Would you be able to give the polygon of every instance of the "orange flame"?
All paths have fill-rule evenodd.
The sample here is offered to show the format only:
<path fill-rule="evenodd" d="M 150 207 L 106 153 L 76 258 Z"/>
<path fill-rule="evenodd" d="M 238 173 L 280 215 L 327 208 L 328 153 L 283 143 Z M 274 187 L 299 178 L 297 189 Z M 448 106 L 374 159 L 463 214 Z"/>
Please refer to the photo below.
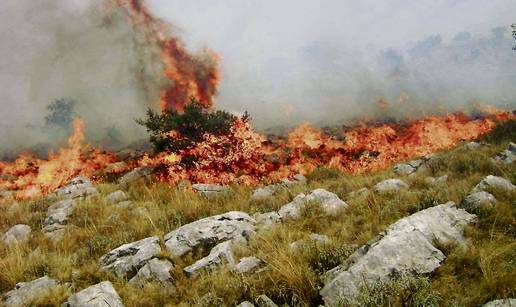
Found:
<path fill-rule="evenodd" d="M 73 123 L 73 133 L 68 140 L 68 147 L 60 148 L 57 153 L 50 152 L 48 156 L 48 160 L 44 160 L 28 155 L 22 155 L 12 163 L 1 162 L 0 167 L 0 189 L 12 190 L 16 191 L 15 197 L 19 199 L 35 198 L 53 191 L 61 186 L 77 175 L 81 175 L 92 178 L 97 171 L 116 160 L 112 154 L 104 153 L 99 150 L 83 144 L 85 123 L 79 118 L 74 118 Z"/>
<path fill-rule="evenodd" d="M 151 14 L 147 7 L 146 2 L 142 0 L 109 0 L 112 8 L 122 8 L 135 28 L 143 33 L 148 43 L 158 47 L 161 51 L 161 57 L 164 68 L 164 76 L 172 82 L 162 90 L 159 106 L 161 110 L 166 109 L 183 110 L 184 106 L 189 103 L 192 96 L 208 108 L 212 106 L 214 96 L 217 92 L 217 87 L 220 80 L 220 74 L 218 66 L 219 56 L 213 51 L 205 49 L 198 55 L 189 54 L 181 40 L 170 33 L 170 25 Z"/>

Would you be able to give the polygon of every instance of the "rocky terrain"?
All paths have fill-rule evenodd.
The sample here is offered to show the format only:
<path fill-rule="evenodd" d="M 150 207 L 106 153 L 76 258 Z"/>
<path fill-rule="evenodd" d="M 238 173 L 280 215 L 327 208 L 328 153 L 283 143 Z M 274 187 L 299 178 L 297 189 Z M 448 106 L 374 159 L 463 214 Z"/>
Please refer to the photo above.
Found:
<path fill-rule="evenodd" d="M 462 144 L 457 148 L 397 164 L 388 170 L 372 174 L 352 175 L 321 168 L 305 176 L 299 175 L 275 184 L 256 187 L 198 184 L 173 187 L 153 181 L 151 169 L 137 168 L 119 178 L 117 182 L 95 185 L 86 177 L 77 177 L 54 193 L 36 201 L 16 201 L 5 192 L 1 201 L 0 283 L 1 303 L 6 306 L 316 306 L 516 306 L 516 245 L 516 165 L 516 145 L 506 138 L 493 140 L 488 137 L 483 141 Z"/>

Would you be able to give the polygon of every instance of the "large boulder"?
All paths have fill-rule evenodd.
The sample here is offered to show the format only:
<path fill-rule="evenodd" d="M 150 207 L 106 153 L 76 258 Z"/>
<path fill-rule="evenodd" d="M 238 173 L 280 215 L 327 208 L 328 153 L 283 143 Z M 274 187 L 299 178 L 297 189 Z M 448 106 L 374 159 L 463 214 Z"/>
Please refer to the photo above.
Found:
<path fill-rule="evenodd" d="M 141 179 L 148 179 L 151 175 L 153 171 L 153 167 L 148 167 L 144 166 L 142 167 L 138 167 L 134 169 L 127 173 L 119 179 L 118 183 L 120 188 L 125 189 L 127 189 L 130 184 Z"/>
<path fill-rule="evenodd" d="M 434 244 L 437 242 L 441 244 L 465 244 L 463 233 L 464 226 L 475 221 L 477 216 L 468 213 L 464 210 L 456 208 L 454 202 L 450 202 L 420 211 L 393 224 L 389 227 L 374 241 L 360 248 L 342 265 L 330 271 L 324 278 L 324 286 L 320 293 L 327 304 L 332 304 L 344 297 L 352 299 L 358 295 L 361 287 L 377 281 L 386 281 L 394 274 L 423 274 L 433 272 L 446 257 Z"/>
<path fill-rule="evenodd" d="M 192 188 L 203 196 L 207 198 L 210 198 L 222 195 L 230 190 L 226 186 L 214 184 L 194 184 L 193 183 Z"/>
<path fill-rule="evenodd" d="M 9 229 L 1 238 L 1 239 L 4 243 L 8 245 L 12 245 L 25 242 L 30 238 L 31 231 L 31 227 L 27 225 L 23 224 L 17 224 Z"/>
<path fill-rule="evenodd" d="M 255 300 L 257 306 L 262 307 L 278 307 L 278 305 L 273 302 L 268 296 L 264 295 L 259 295 Z"/>
<path fill-rule="evenodd" d="M 87 288 L 69 297 L 67 301 L 61 305 L 63 307 L 122 307 L 124 306 L 120 297 L 114 288 L 110 281 L 104 281 L 100 283 Z"/>
<path fill-rule="evenodd" d="M 111 251 L 100 258 L 100 263 L 101 269 L 113 272 L 122 275 L 128 275 L 136 273 L 141 268 L 150 260 L 156 257 L 158 257 L 161 252 L 160 241 L 157 236 L 153 236 L 134 242 L 125 244 Z"/>
<path fill-rule="evenodd" d="M 169 233 L 165 237 L 165 244 L 169 252 L 174 256 L 181 256 L 200 247 L 208 248 L 221 242 L 234 239 L 246 241 L 249 236 L 254 234 L 256 221 L 245 212 L 232 211 L 226 213 L 209 217 L 184 225 Z"/>
<path fill-rule="evenodd" d="M 398 163 L 400 164 L 396 164 L 393 169 L 396 174 L 401 175 L 408 175 L 414 173 L 417 169 L 407 163 Z"/>
<path fill-rule="evenodd" d="M 202 270 L 209 269 L 220 265 L 224 263 L 227 263 L 229 267 L 233 268 L 235 266 L 235 262 L 232 251 L 232 241 L 226 241 L 217 245 L 210 251 L 209 255 L 197 261 L 193 264 L 183 269 L 189 275 L 193 275 Z"/>
<path fill-rule="evenodd" d="M 166 260 L 161 260 L 154 258 L 147 262 L 129 282 L 130 283 L 136 286 L 141 286 L 147 282 L 151 281 L 153 282 L 157 282 L 163 286 L 170 289 L 174 289 L 173 283 L 173 279 L 169 271 L 172 269 L 172 263 Z"/>
<path fill-rule="evenodd" d="M 7 307 L 11 307 L 28 306 L 35 300 L 56 289 L 59 285 L 57 281 L 48 277 L 49 276 L 45 276 L 38 279 L 28 282 L 23 282 L 17 283 L 14 289 L 4 294 L 2 300 L 3 305 Z"/>
<path fill-rule="evenodd" d="M 79 176 L 74 178 L 68 183 L 64 187 L 57 189 L 55 193 L 58 197 L 71 198 L 69 199 L 99 194 L 98 193 L 95 187 L 94 187 L 89 179 L 83 176 Z"/>
<path fill-rule="evenodd" d="M 494 190 L 503 192 L 507 193 L 511 192 L 516 191 L 516 187 L 508 180 L 504 178 L 491 175 L 489 175 L 473 188 L 472 193 L 483 191 L 489 192 Z"/>
<path fill-rule="evenodd" d="M 482 305 L 482 307 L 516 307 L 516 299 L 510 298 L 505 299 L 495 300 Z"/>
<path fill-rule="evenodd" d="M 410 187 L 408 185 L 408 184 L 403 181 L 399 179 L 387 179 L 380 182 L 374 186 L 374 190 L 379 193 L 383 194 L 384 193 L 388 193 L 395 192 L 401 189 Z"/>

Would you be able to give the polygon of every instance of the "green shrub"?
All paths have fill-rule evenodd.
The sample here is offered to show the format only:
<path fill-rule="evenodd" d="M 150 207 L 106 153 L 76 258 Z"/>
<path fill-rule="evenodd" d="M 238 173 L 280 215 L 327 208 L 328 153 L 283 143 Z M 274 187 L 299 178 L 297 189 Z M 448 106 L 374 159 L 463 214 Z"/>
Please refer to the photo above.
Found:
<path fill-rule="evenodd" d="M 187 105 L 182 113 L 175 110 L 166 109 L 159 113 L 149 109 L 146 118 L 136 120 L 139 124 L 145 126 L 150 134 L 150 141 L 157 152 L 168 151 L 176 153 L 191 146 L 201 141 L 206 133 L 218 136 L 228 134 L 232 125 L 237 118 L 233 115 L 225 111 L 217 111 L 211 112 L 204 107 L 200 102 L 192 98 L 191 103 Z M 246 112 L 243 119 L 248 120 L 249 118 Z"/>

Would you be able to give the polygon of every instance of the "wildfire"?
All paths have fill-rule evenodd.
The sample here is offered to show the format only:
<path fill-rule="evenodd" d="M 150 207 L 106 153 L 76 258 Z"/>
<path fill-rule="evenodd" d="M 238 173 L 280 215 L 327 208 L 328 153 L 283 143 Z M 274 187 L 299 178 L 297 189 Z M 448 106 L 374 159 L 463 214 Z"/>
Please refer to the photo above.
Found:
<path fill-rule="evenodd" d="M 23 154 L 12 163 L 4 162 L 0 163 L 0 190 L 11 190 L 15 191 L 15 197 L 20 199 L 35 198 L 53 191 L 61 186 L 77 175 L 81 175 L 92 178 L 97 171 L 104 168 L 106 165 L 115 161 L 114 155 L 108 153 L 104 153 L 99 150 L 83 144 L 84 138 L 83 132 L 85 125 L 83 121 L 79 118 L 74 118 L 73 123 L 73 133 L 68 140 L 68 146 L 60 149 L 55 153 L 50 152 L 48 155 L 48 160 L 43 160 L 27 154 Z"/>
<path fill-rule="evenodd" d="M 148 43 L 158 47 L 161 52 L 161 58 L 164 69 L 164 76 L 171 82 L 162 91 L 159 106 L 161 110 L 168 109 L 183 110 L 184 106 L 189 103 L 192 96 L 207 107 L 211 107 L 213 103 L 213 98 L 216 93 L 220 78 L 220 74 L 218 66 L 219 56 L 213 51 L 206 49 L 196 56 L 188 53 L 181 40 L 170 33 L 170 26 L 164 21 L 152 15 L 143 0 L 107 0 L 112 8 L 122 8 L 137 31 L 143 32 Z"/>
<path fill-rule="evenodd" d="M 252 184 L 261 181 L 277 181 L 299 173 L 306 174 L 321 166 L 352 173 L 360 173 L 384 169 L 399 161 L 429 154 L 455 146 L 459 142 L 475 139 L 495 128 L 496 120 L 506 120 L 515 118 L 510 112 L 496 111 L 488 116 L 479 118 L 472 118 L 460 113 L 438 116 L 431 116 L 399 125 L 395 124 L 363 125 L 343 131 L 343 140 L 339 140 L 306 123 L 299 126 L 285 138 L 269 142 L 250 127 L 249 123 L 237 120 L 228 136 L 205 135 L 203 141 L 177 154 L 162 153 L 154 158 L 147 156 L 140 161 L 140 165 L 166 166 L 166 172 L 161 174 L 161 179 L 176 184 L 182 180 L 194 182 L 227 184 L 234 182 Z M 192 163 L 186 165 L 181 161 L 186 157 L 196 157 Z M 181 138 L 177 133 L 171 133 L 171 137 Z"/>

